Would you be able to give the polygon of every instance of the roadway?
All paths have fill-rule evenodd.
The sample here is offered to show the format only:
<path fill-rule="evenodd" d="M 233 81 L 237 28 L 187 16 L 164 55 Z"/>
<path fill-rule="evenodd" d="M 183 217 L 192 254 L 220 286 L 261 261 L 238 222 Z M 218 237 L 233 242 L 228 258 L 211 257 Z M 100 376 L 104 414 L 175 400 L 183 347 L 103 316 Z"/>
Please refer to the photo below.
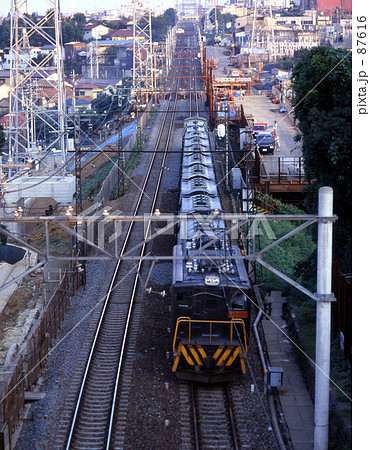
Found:
<path fill-rule="evenodd" d="M 302 156 L 300 144 L 295 142 L 293 138 L 297 135 L 297 131 L 285 114 L 279 112 L 279 105 L 273 103 L 264 95 L 250 95 L 242 98 L 238 97 L 235 97 L 235 105 L 243 105 L 244 112 L 247 114 L 251 114 L 255 117 L 255 122 L 264 122 L 269 125 L 273 125 L 275 120 L 277 121 L 277 135 L 279 136 L 280 146 L 280 151 L 275 151 L 275 156 L 292 157 L 298 157 Z"/>
<path fill-rule="evenodd" d="M 284 114 L 279 112 L 279 105 L 273 103 L 264 95 L 249 95 L 243 98 L 235 97 L 235 105 L 242 104 L 245 114 L 253 114 L 256 122 L 262 122 L 273 126 L 275 119 L 277 123 L 277 135 L 279 138 L 280 150 L 276 147 L 273 155 L 263 155 L 263 163 L 267 174 L 274 174 L 283 173 L 286 180 L 291 180 L 291 176 L 297 176 L 299 173 L 299 167 L 303 170 L 298 158 L 302 156 L 301 147 L 300 143 L 295 143 L 294 138 L 297 134 L 297 130 L 293 126 L 288 117 Z"/>
<path fill-rule="evenodd" d="M 218 78 L 224 78 L 225 76 L 224 68 L 226 67 L 227 70 L 233 69 L 233 67 L 229 66 L 230 56 L 224 54 L 225 50 L 229 50 L 227 47 L 213 46 L 206 46 L 206 56 L 209 61 L 212 58 L 218 59 L 218 68 L 213 70 L 213 75 Z"/>
<path fill-rule="evenodd" d="M 280 150 L 275 149 L 274 155 L 264 155 L 263 158 L 264 167 L 267 174 L 274 174 L 283 173 L 286 180 L 291 180 L 292 175 L 297 176 L 299 172 L 299 166 L 303 170 L 298 159 L 302 156 L 301 145 L 295 142 L 293 138 L 297 135 L 297 131 L 286 114 L 278 112 L 280 105 L 272 103 L 268 97 L 264 94 L 258 94 L 259 91 L 255 91 L 256 95 L 247 95 L 234 97 L 235 106 L 243 104 L 244 113 L 253 115 L 256 122 L 263 122 L 273 126 L 275 119 L 277 123 L 277 135 L 279 139 Z M 224 68 L 230 70 L 229 61 L 229 56 L 225 55 L 226 47 L 215 46 L 211 47 L 207 46 L 207 60 L 213 58 L 218 59 L 218 68 L 213 71 L 214 77 L 225 77 Z"/>
<path fill-rule="evenodd" d="M 279 137 L 281 151 L 275 151 L 275 156 L 292 157 L 302 157 L 300 145 L 294 141 L 294 136 L 298 133 L 286 115 L 279 112 L 279 105 L 273 103 L 264 95 L 250 95 L 242 97 L 234 97 L 236 106 L 242 104 L 245 113 L 253 114 L 257 122 L 265 122 L 273 126 L 275 119 L 278 124 L 277 133 Z M 207 59 L 218 58 L 218 68 L 212 71 L 215 77 L 225 77 L 224 68 L 233 69 L 229 64 L 229 56 L 223 54 L 228 47 L 212 46 L 207 46 L 206 51 Z M 266 155 L 263 159 L 270 157 Z"/>

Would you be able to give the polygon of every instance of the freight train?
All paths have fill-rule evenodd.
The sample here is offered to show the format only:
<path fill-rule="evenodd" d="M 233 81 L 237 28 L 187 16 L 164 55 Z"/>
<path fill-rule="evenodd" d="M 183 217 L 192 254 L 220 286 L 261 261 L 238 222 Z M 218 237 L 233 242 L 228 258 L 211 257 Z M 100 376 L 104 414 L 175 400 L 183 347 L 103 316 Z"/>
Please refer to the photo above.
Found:
<path fill-rule="evenodd" d="M 185 219 L 180 221 L 177 237 L 177 242 L 173 249 L 173 261 L 171 295 L 171 335 L 174 360 L 172 369 L 179 379 L 197 381 L 205 383 L 214 383 L 232 380 L 247 372 L 245 363 L 250 315 L 250 295 L 251 287 L 243 260 L 234 258 L 241 255 L 239 247 L 232 244 L 226 232 L 226 223 L 219 217 L 222 212 L 222 206 L 218 194 L 213 165 L 207 121 L 199 117 L 190 117 L 184 121 L 183 136 L 183 151 L 180 183 L 179 212 Z"/>

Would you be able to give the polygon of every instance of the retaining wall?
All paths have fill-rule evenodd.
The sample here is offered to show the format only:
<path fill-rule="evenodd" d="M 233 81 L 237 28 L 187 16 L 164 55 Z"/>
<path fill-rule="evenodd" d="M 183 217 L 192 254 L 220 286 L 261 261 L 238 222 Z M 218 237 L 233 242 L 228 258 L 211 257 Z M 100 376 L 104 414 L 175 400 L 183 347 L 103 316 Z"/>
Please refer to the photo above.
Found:
<path fill-rule="evenodd" d="M 22 409 L 25 403 L 25 391 L 30 391 L 38 379 L 46 362 L 47 356 L 53 340 L 56 336 L 67 310 L 71 298 L 79 287 L 80 281 L 80 275 L 76 267 L 71 272 L 65 271 L 59 286 L 31 330 L 30 337 L 22 347 L 15 362 L 8 367 L 3 367 L 0 377 L 0 450 L 8 450 L 12 448 L 12 437 Z"/>

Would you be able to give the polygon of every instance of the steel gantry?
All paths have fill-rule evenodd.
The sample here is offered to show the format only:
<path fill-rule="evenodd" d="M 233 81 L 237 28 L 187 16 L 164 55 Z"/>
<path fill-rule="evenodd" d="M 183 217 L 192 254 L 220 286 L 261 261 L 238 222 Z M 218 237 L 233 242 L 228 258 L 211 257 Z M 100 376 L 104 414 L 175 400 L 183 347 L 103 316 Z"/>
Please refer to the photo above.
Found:
<path fill-rule="evenodd" d="M 199 0 L 176 0 L 176 9 L 179 15 L 180 19 L 188 19 L 186 18 L 193 19 L 197 19 L 200 17 L 201 9 L 201 1 Z"/>
<path fill-rule="evenodd" d="M 25 157 L 30 157 L 33 151 L 38 149 L 38 138 L 36 133 L 42 134 L 42 139 L 45 151 L 56 148 L 61 151 L 65 163 L 66 138 L 65 125 L 66 101 L 62 51 L 60 0 L 42 0 L 47 10 L 46 15 L 39 21 L 28 13 L 27 6 L 27 0 L 11 0 L 11 19 L 9 63 L 10 70 L 9 141 L 9 155 L 14 162 L 23 161 Z M 35 53 L 36 49 L 31 46 L 35 39 L 44 43 L 44 50 L 40 49 Z M 48 93 L 48 101 L 41 105 L 38 100 L 44 91 Z"/>

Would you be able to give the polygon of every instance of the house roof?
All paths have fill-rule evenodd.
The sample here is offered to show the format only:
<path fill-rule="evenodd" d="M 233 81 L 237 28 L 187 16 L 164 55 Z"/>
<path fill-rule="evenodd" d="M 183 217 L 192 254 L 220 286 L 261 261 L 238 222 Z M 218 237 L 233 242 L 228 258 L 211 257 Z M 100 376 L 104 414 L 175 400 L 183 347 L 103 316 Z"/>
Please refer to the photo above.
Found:
<path fill-rule="evenodd" d="M 94 79 L 94 82 L 90 79 L 82 79 L 77 82 L 77 88 L 81 88 L 82 85 L 88 87 L 94 86 L 96 88 L 104 88 L 110 85 L 116 85 L 120 83 L 122 79 L 105 78 L 102 78 L 98 79 Z"/>
<path fill-rule="evenodd" d="M 110 29 L 106 26 L 98 23 L 93 23 L 95 24 L 88 24 L 84 26 L 84 31 L 89 31 L 94 29 L 100 26 L 101 27 L 103 27 L 107 29 L 108 30 Z"/>
<path fill-rule="evenodd" d="M 75 98 L 75 102 L 76 106 L 80 106 L 89 105 L 93 100 L 94 99 L 90 96 L 76 96 Z M 68 106 L 72 106 L 73 102 L 73 97 L 68 97 L 66 100 L 66 105 Z"/>
<path fill-rule="evenodd" d="M 71 48 L 77 47 L 86 48 L 86 43 L 77 41 L 73 42 L 69 42 L 64 44 L 64 47 L 69 47 L 67 48 L 73 47 Z"/>
<path fill-rule="evenodd" d="M 111 35 L 113 38 L 122 37 L 126 38 L 129 37 L 133 37 L 133 30 L 124 29 L 120 29 L 112 33 Z"/>
<path fill-rule="evenodd" d="M 80 85 L 78 81 L 76 87 L 78 89 L 102 89 L 102 87 L 95 84 L 83 84 L 82 82 Z"/>
<path fill-rule="evenodd" d="M 4 69 L 0 70 L 0 77 L 10 77 L 10 70 L 8 69 Z"/>
<path fill-rule="evenodd" d="M 0 124 L 7 128 L 9 127 L 10 118 L 10 114 L 7 114 L 0 119 Z M 24 124 L 26 120 L 25 116 L 21 114 L 18 114 L 18 125 L 20 126 Z"/>
<path fill-rule="evenodd" d="M 56 88 L 52 87 L 45 87 L 43 88 L 38 90 L 37 92 L 40 97 L 45 97 L 46 99 L 50 98 L 57 97 L 58 91 Z M 72 92 L 71 88 L 66 88 L 66 91 L 67 95 L 72 93 L 70 92 Z"/>
<path fill-rule="evenodd" d="M 128 45 L 133 43 L 133 40 L 131 39 L 122 40 L 122 41 L 117 40 L 113 40 L 109 39 L 109 40 L 104 39 L 100 39 L 97 43 L 98 46 L 112 45 L 117 46 L 128 46 Z M 103 35 L 103 37 L 107 36 L 108 35 Z"/>

